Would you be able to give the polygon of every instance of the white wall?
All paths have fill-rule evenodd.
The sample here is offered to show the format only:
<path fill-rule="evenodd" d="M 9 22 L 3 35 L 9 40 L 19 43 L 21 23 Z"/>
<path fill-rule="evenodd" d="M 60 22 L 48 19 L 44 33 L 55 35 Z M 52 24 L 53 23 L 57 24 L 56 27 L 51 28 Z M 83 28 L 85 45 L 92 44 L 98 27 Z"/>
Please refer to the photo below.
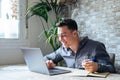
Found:
<path fill-rule="evenodd" d="M 46 39 L 44 35 L 44 33 L 41 39 L 39 37 L 40 34 L 42 33 L 43 29 L 41 21 L 39 17 L 38 16 L 34 16 L 30 18 L 29 17 L 28 24 L 28 32 L 29 46 L 32 47 L 37 47 L 41 48 L 42 51 L 44 55 L 51 52 L 52 50 L 52 49 L 49 44 L 47 44 L 45 39 Z M 29 0 L 28 2 L 28 7 L 32 6 L 30 5 L 29 4 L 33 4 L 33 2 L 36 2 L 40 0 Z M 52 14 L 50 15 L 54 15 L 51 17 L 53 20 L 54 16 L 55 15 Z M 43 18 L 42 21 L 44 21 Z M 45 22 L 44 23 L 45 25 Z"/>
<path fill-rule="evenodd" d="M 39 18 L 40 17 L 34 16 L 32 17 L 28 20 L 29 27 L 28 25 L 29 28 L 28 29 L 29 33 L 28 31 L 29 46 L 32 47 L 37 47 L 41 48 L 42 52 L 45 54 L 51 52 L 52 49 L 50 47 L 46 42 L 44 34 L 43 35 L 41 39 L 40 40 L 39 36 L 43 30 L 41 22 Z"/>

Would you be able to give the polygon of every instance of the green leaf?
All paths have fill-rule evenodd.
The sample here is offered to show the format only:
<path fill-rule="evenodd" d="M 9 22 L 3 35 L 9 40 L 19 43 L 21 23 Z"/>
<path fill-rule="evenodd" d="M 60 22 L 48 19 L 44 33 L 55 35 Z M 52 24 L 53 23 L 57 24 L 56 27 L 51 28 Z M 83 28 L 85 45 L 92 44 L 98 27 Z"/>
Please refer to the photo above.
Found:
<path fill-rule="evenodd" d="M 47 31 L 44 31 L 46 38 L 49 38 L 48 33 L 47 35 Z"/>
<path fill-rule="evenodd" d="M 47 4 L 51 7 L 51 6 L 48 0 L 45 0 Z"/>
<path fill-rule="evenodd" d="M 33 16 L 34 15 L 41 16 L 47 23 L 48 19 L 48 12 L 53 9 L 51 9 L 51 8 L 47 3 L 43 2 L 42 3 L 38 3 L 32 7 L 28 9 L 26 14 L 27 14 L 28 17 L 26 18 L 29 18 Z"/>
<path fill-rule="evenodd" d="M 57 27 L 55 26 L 54 30 L 54 34 L 57 35 Z"/>
<path fill-rule="evenodd" d="M 39 2 L 38 2 L 34 5 L 28 9 L 27 10 L 27 14 L 26 12 L 27 19 L 28 19 L 33 16 L 35 15 L 43 18 L 46 22 L 48 25 L 48 18 L 49 20 L 50 21 L 52 26 L 50 27 L 45 27 L 43 22 L 41 18 L 40 19 L 42 23 L 43 29 L 43 30 L 39 36 L 41 39 L 41 37 L 43 34 L 43 32 L 46 38 L 46 41 L 50 44 L 54 51 L 60 47 L 60 42 L 58 40 L 57 32 L 57 28 L 55 24 L 61 20 L 59 19 L 58 18 L 58 17 L 61 11 L 60 12 L 61 8 L 60 4 L 57 4 L 57 0 L 39 0 Z M 53 11 L 54 14 L 55 12 L 56 20 L 54 23 L 51 21 L 53 19 L 50 19 L 49 11 Z"/>
<path fill-rule="evenodd" d="M 51 44 L 51 45 L 54 51 L 55 49 L 53 37 L 53 35 L 50 35 L 48 39 L 46 41 Z"/>

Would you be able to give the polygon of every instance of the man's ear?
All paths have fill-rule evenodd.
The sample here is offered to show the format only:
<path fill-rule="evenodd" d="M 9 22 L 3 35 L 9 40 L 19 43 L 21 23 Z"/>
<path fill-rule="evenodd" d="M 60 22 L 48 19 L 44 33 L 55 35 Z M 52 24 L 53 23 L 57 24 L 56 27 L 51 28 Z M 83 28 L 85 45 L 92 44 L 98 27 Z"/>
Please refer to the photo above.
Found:
<path fill-rule="evenodd" d="M 75 37 L 79 34 L 78 33 L 75 29 L 73 32 L 73 36 Z"/>

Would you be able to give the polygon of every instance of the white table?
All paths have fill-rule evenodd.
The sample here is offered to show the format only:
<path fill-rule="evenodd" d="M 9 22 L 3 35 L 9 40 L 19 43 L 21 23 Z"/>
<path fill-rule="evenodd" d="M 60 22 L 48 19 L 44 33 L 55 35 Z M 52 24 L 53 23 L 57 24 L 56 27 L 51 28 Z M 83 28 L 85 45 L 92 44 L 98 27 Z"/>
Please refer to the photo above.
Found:
<path fill-rule="evenodd" d="M 71 73 L 62 74 L 58 75 L 51 76 L 42 74 L 29 71 L 27 67 L 24 65 L 19 65 L 15 66 L 7 66 L 9 67 L 5 66 L 0 67 L 0 80 L 120 80 L 120 74 L 111 74 L 106 77 L 107 78 L 92 77 L 81 77 L 78 75 L 76 74 L 79 74 L 80 70 L 78 73 L 78 70 L 69 68 L 65 68 L 63 69 L 68 69 L 72 71 Z M 61 68 L 63 68 L 62 66 Z"/>

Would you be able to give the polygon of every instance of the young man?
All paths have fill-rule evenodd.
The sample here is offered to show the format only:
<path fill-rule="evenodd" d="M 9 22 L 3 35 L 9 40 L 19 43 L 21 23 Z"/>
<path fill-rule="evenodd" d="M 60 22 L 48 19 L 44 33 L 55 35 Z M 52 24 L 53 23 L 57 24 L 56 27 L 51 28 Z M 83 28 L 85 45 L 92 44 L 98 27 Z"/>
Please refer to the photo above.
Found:
<path fill-rule="evenodd" d="M 88 37 L 80 38 L 78 35 L 78 29 L 77 25 L 75 21 L 71 19 L 67 19 L 63 20 L 63 21 L 59 23 L 58 28 L 58 33 L 59 41 L 60 41 L 62 45 L 59 49 L 52 53 L 45 56 L 44 58 L 46 62 L 46 64 L 48 67 L 49 68 L 54 68 L 55 66 L 59 61 L 64 60 L 66 63 L 67 67 L 73 68 L 84 69 L 90 72 L 109 72 L 114 73 L 115 71 L 115 69 L 113 65 L 110 60 L 109 56 L 106 51 L 104 44 L 100 42 L 91 40 L 92 39 L 88 39 Z"/>

